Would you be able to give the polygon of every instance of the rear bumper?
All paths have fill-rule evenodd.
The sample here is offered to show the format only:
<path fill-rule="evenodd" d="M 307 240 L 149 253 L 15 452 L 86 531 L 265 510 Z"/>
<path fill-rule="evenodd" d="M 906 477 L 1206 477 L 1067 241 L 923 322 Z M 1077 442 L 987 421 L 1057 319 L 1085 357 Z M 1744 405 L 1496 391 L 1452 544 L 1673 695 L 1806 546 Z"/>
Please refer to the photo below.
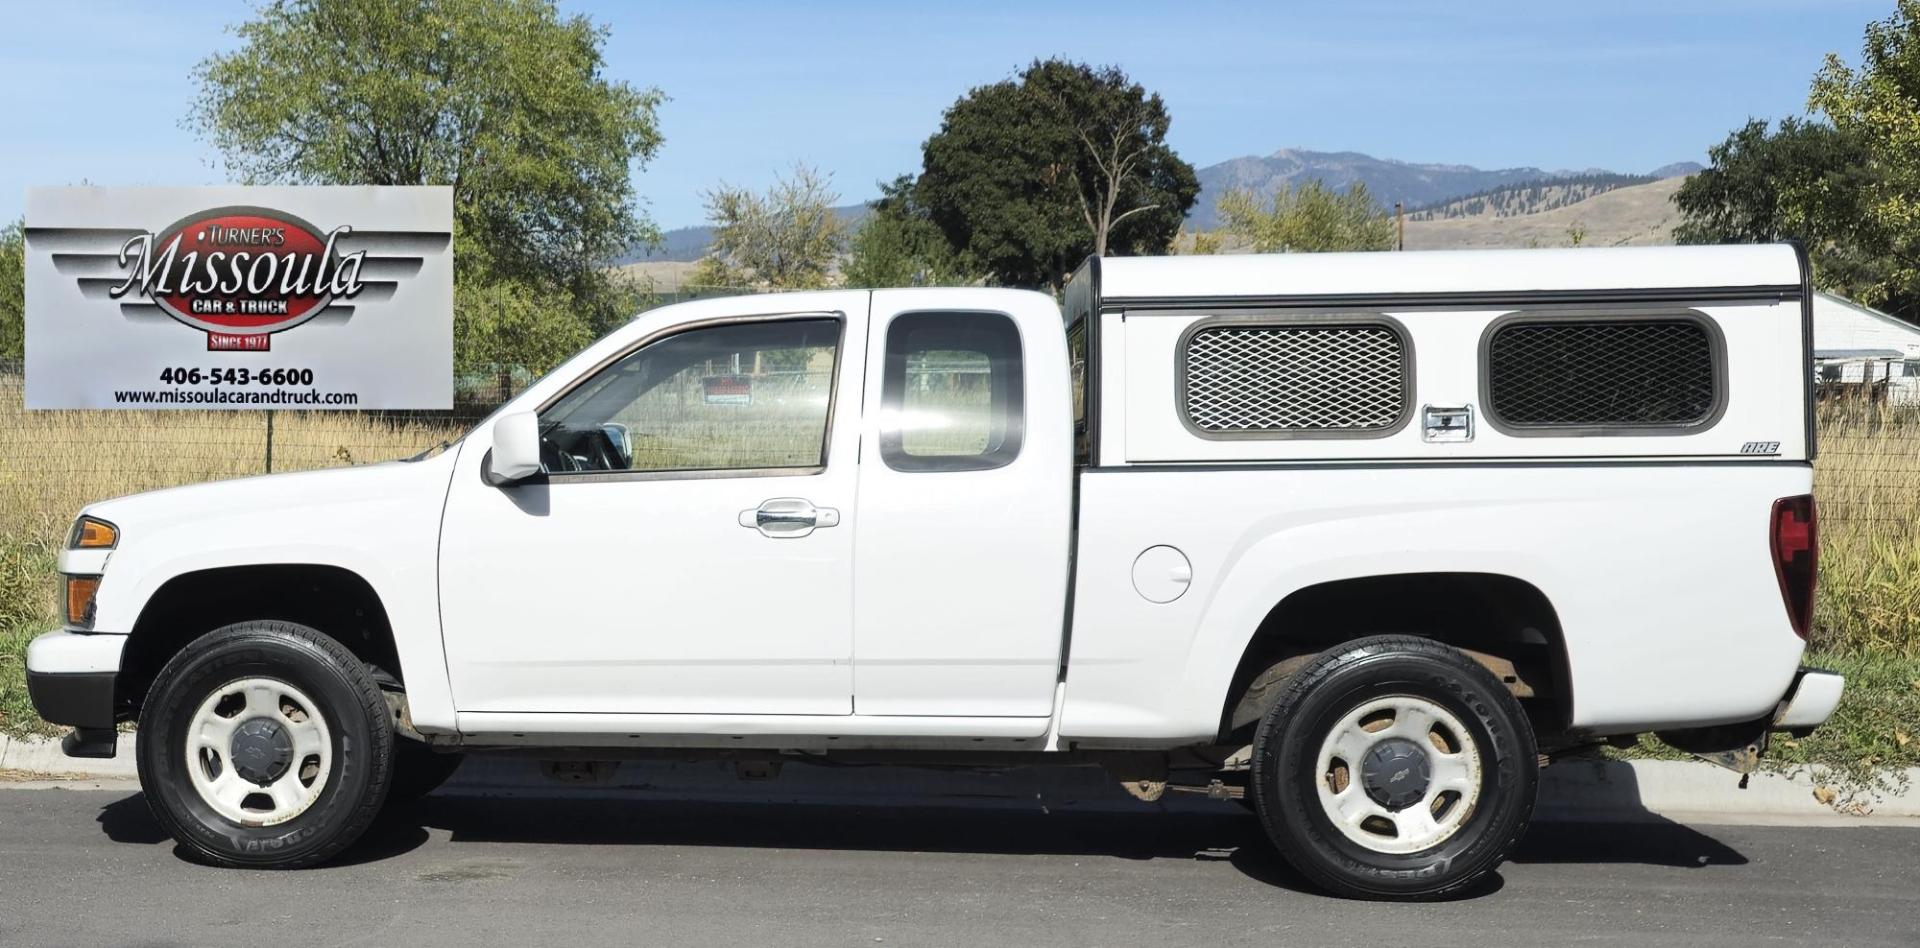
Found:
<path fill-rule="evenodd" d="M 46 633 L 32 640 L 27 651 L 26 676 L 29 695 L 37 713 L 48 722 L 86 729 L 112 729 L 116 722 L 116 681 L 126 636 L 102 633 L 77 633 L 62 630 Z"/>
<path fill-rule="evenodd" d="M 1794 732 L 1810 731 L 1826 722 L 1836 709 L 1844 690 L 1844 676 L 1819 669 L 1801 668 L 1774 717 L 1773 729 Z"/>

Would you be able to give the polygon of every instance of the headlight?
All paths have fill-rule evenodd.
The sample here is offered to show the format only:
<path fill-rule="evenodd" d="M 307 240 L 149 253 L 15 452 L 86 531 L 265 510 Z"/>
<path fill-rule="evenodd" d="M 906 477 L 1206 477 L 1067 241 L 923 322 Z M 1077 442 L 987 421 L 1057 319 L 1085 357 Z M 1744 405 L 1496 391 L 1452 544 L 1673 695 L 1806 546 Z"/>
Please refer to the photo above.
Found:
<path fill-rule="evenodd" d="M 81 517 L 75 523 L 69 538 L 69 549 L 112 549 L 117 543 L 117 528 L 110 523 L 90 517 Z"/>

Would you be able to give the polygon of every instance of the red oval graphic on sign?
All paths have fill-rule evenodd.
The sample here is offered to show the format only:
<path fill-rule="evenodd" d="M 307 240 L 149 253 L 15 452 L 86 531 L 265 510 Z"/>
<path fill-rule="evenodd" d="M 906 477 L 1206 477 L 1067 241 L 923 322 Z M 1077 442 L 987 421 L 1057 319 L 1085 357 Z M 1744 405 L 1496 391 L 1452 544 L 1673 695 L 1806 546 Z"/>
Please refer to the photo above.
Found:
<path fill-rule="evenodd" d="M 211 210 L 188 218 L 155 235 L 142 235 L 122 250 L 123 266 L 130 255 L 136 272 L 113 295 L 135 289 L 181 322 L 216 334 L 261 335 L 281 331 L 310 319 L 335 300 L 351 298 L 361 290 L 360 270 L 365 252 L 340 256 L 335 240 L 352 232 L 344 226 L 324 235 L 299 218 L 264 208 L 233 207 Z"/>
<path fill-rule="evenodd" d="M 175 259 L 176 279 L 168 281 L 176 292 L 155 299 L 176 314 L 232 330 L 272 331 L 278 324 L 296 322 L 327 302 L 326 285 L 315 279 L 327 266 L 325 240 L 300 223 L 261 213 L 232 213 L 186 222 L 158 238 L 164 247 L 178 234 L 181 239 Z"/>

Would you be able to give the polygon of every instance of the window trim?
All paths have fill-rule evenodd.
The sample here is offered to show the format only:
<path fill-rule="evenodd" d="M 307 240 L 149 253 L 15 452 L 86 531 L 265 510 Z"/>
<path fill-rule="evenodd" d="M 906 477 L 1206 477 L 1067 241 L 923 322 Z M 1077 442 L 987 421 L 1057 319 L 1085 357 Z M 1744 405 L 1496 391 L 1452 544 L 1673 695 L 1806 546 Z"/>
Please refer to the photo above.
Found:
<path fill-rule="evenodd" d="M 1071 414 L 1073 399 L 1079 399 L 1079 416 L 1073 418 L 1074 460 L 1076 468 L 1087 466 L 1090 462 L 1094 411 L 1091 399 L 1091 373 L 1094 369 L 1091 351 L 1093 317 L 1083 315 L 1066 323 L 1065 330 L 1068 359 L 1069 409 Z M 1080 332 L 1081 363 L 1079 381 L 1075 382 L 1073 372 L 1074 335 Z"/>
<path fill-rule="evenodd" d="M 1208 316 L 1195 321 L 1182 332 L 1174 347 L 1175 379 L 1172 396 L 1174 413 L 1186 430 L 1195 437 L 1215 441 L 1355 440 L 1388 438 L 1404 430 L 1411 421 L 1416 381 L 1416 358 L 1411 336 L 1400 321 L 1384 313 L 1366 311 L 1245 313 Z M 1300 428 L 1280 428 L 1216 431 L 1203 428 L 1192 419 L 1187 399 L 1189 351 L 1192 340 L 1202 332 L 1215 329 L 1286 328 L 1327 328 L 1345 326 L 1383 328 L 1392 334 L 1400 346 L 1403 368 L 1396 422 L 1388 426 L 1370 429 L 1352 428 L 1324 429 Z"/>
<path fill-rule="evenodd" d="M 1000 310 L 934 308 L 899 311 L 887 319 L 878 350 L 881 362 L 880 395 L 880 422 L 877 439 L 878 453 L 884 465 L 892 471 L 907 474 L 957 473 L 989 471 L 1007 467 L 1020 458 L 1026 443 L 1028 347 L 1020 322 L 1012 314 Z M 902 429 L 885 424 L 889 414 L 904 408 L 904 396 L 897 404 L 889 395 L 892 334 L 901 319 L 917 316 L 956 316 L 997 318 L 1006 324 L 1017 347 L 1018 368 L 1013 374 L 1017 389 L 1011 405 L 1011 419 L 1000 447 L 978 455 L 917 456 L 906 453 L 902 445 Z"/>
<path fill-rule="evenodd" d="M 1724 334 L 1714 319 L 1697 309 L 1686 307 L 1652 309 L 1636 307 L 1631 309 L 1517 310 L 1491 320 L 1482 332 L 1478 347 L 1479 397 L 1483 422 L 1502 435 L 1521 438 L 1564 437 L 1680 436 L 1703 433 L 1715 427 L 1726 412 L 1728 402 L 1727 355 Z M 1698 419 L 1682 423 L 1628 425 L 1618 424 L 1546 425 L 1509 422 L 1501 417 L 1492 399 L 1491 347 L 1498 333 L 1518 323 L 1558 323 L 1586 323 L 1688 322 L 1702 327 L 1708 341 L 1714 400 L 1709 411 Z"/>
<path fill-rule="evenodd" d="M 673 337 L 700 330 L 738 325 L 788 321 L 829 320 L 836 324 L 834 363 L 829 383 L 829 397 L 818 464 L 780 467 L 726 468 L 695 468 L 661 471 L 605 471 L 545 472 L 537 478 L 551 484 L 793 476 L 812 476 L 824 473 L 830 464 L 834 427 L 840 395 L 840 384 L 848 318 L 842 311 L 792 311 L 786 312 L 716 317 L 674 324 L 649 333 L 600 360 L 533 409 L 536 417 L 584 384 L 632 354 Z"/>

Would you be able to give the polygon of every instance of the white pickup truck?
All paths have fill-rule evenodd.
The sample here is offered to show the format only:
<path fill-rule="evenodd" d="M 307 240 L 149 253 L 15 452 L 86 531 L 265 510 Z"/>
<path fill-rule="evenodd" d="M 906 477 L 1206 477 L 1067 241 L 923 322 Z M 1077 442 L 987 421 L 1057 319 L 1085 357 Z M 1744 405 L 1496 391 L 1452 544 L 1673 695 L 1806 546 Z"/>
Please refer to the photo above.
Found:
<path fill-rule="evenodd" d="M 1093 259 L 1070 281 L 1063 308 L 1045 294 L 988 288 L 845 290 L 703 300 L 652 310 L 577 355 L 444 450 L 401 462 L 184 487 L 97 503 L 82 511 L 60 562 L 67 622 L 30 646 L 29 687 L 44 718 L 73 726 L 69 754 L 111 755 L 115 723 L 138 720 L 138 771 L 155 814 L 189 851 L 220 865 L 286 867 L 325 861 L 359 836 L 385 802 L 431 790 L 464 752 L 512 751 L 563 760 L 711 756 L 744 762 L 884 761 L 982 767 L 1100 763 L 1142 798 L 1183 787 L 1246 800 L 1284 855 L 1327 890 L 1366 897 L 1434 897 L 1467 887 L 1511 853 L 1531 817 L 1539 768 L 1549 757 L 1646 732 L 1748 769 L 1773 731 L 1806 731 L 1830 716 L 1843 681 L 1800 666 L 1815 581 L 1808 269 L 1792 246 Z"/>

